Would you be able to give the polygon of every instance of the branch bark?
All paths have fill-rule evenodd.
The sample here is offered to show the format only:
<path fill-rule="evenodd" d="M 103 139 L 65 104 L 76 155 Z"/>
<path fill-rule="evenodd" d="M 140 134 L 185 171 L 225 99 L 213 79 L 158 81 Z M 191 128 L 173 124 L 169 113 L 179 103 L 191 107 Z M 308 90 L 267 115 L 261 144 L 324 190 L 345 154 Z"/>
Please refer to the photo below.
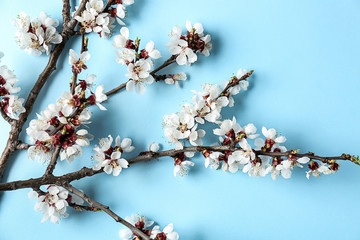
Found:
<path fill-rule="evenodd" d="M 70 192 L 78 196 L 88 203 L 90 206 L 96 208 L 100 209 L 114 219 L 115 221 L 120 223 L 132 230 L 135 234 L 141 237 L 142 239 L 147 240 L 151 240 L 149 236 L 148 236 L 137 228 L 122 218 L 112 211 L 109 207 L 102 204 L 92 199 L 82 192 L 76 188 L 69 184 L 65 184 L 62 186 Z"/>

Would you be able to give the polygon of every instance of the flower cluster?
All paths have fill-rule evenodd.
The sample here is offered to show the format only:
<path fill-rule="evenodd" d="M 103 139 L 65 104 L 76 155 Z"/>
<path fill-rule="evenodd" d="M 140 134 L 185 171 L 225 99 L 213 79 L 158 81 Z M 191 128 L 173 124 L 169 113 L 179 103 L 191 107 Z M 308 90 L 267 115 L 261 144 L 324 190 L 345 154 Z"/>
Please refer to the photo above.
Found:
<path fill-rule="evenodd" d="M 98 162 L 93 167 L 94 170 L 98 170 L 102 168 L 108 174 L 113 174 L 113 176 L 118 176 L 123 168 L 128 168 L 129 164 L 127 160 L 121 157 L 123 152 L 131 152 L 136 148 L 132 144 L 132 140 L 129 138 L 125 138 L 121 141 L 120 135 L 115 138 L 115 147 L 111 146 L 113 141 L 111 134 L 106 138 L 102 138 L 99 142 L 99 146 L 95 146 L 94 150 L 95 152 L 94 159 Z"/>
<path fill-rule="evenodd" d="M 244 70 L 240 69 L 237 77 L 232 77 L 230 81 L 224 81 L 222 87 L 215 84 L 204 84 L 202 92 L 193 91 L 195 94 L 192 100 L 192 104 L 186 103 L 178 114 L 165 115 L 163 119 L 165 127 L 165 137 L 167 137 L 170 143 L 174 143 L 177 149 L 182 149 L 184 144 L 184 143 L 179 140 L 189 140 L 190 144 L 194 146 L 202 145 L 202 139 L 206 133 L 203 129 L 198 129 L 198 124 L 204 124 L 205 120 L 209 122 L 218 122 L 221 117 L 221 109 L 229 105 L 233 106 L 234 100 L 230 97 L 240 92 L 240 90 L 247 90 L 248 82 L 245 80 L 250 76 L 251 72 L 247 73 Z M 242 75 L 238 75 L 241 73 L 245 73 Z"/>
<path fill-rule="evenodd" d="M 252 176 L 266 176 L 269 172 L 274 180 L 280 175 L 285 178 L 290 178 L 293 170 L 295 166 L 301 167 L 310 161 L 307 177 L 311 175 L 315 176 L 336 172 L 339 166 L 335 161 L 328 164 L 322 163 L 318 163 L 305 156 L 301 157 L 297 157 L 295 151 L 289 153 L 285 147 L 280 145 L 286 141 L 285 136 L 279 136 L 275 129 L 270 129 L 262 128 L 262 132 L 266 140 L 258 138 L 259 134 L 256 134 L 257 128 L 251 123 L 242 127 L 237 123 L 235 117 L 231 120 L 227 119 L 221 122 L 221 112 L 223 107 L 227 106 L 231 107 L 234 106 L 234 101 L 233 96 L 239 93 L 241 90 L 246 91 L 249 85 L 247 79 L 252 73 L 252 71 L 248 72 L 244 69 L 240 69 L 235 76 L 231 77 L 230 81 L 226 81 L 222 82 L 221 86 L 209 84 L 204 84 L 202 92 L 192 91 L 196 94 L 192 99 L 192 104 L 185 104 L 180 112 L 164 116 L 165 135 L 171 143 L 175 144 L 177 150 L 182 150 L 185 144 L 182 140 L 188 140 L 191 145 L 196 146 L 202 146 L 202 138 L 205 134 L 204 130 L 198 128 L 198 124 L 203 124 L 207 121 L 220 124 L 220 128 L 213 130 L 214 134 L 219 136 L 220 145 L 232 147 L 227 151 L 212 151 L 205 149 L 202 152 L 205 158 L 205 168 L 210 166 L 214 169 L 218 169 L 221 165 L 224 171 L 228 171 L 234 173 L 240 170 Z M 194 163 L 184 158 L 190 158 L 195 154 L 187 152 L 180 152 L 174 157 L 175 163 L 174 175 L 186 175 L 189 169 Z M 253 149 L 248 142 L 249 139 L 255 139 L 254 144 L 257 148 Z M 282 153 L 287 153 L 275 157 L 271 157 L 271 153 Z"/>
<path fill-rule="evenodd" d="M 100 37 L 109 38 L 112 34 L 112 32 L 115 27 L 114 22 L 115 24 L 115 18 L 119 24 L 124 25 L 123 19 L 125 18 L 126 12 L 126 6 L 133 4 L 135 0 L 109 0 L 112 7 L 108 8 L 104 8 L 104 4 L 103 0 L 91 0 L 86 3 L 85 9 L 79 16 L 75 16 L 75 18 L 80 24 L 82 28 L 87 33 L 93 32 L 98 33 Z"/>
<path fill-rule="evenodd" d="M 115 36 L 114 39 L 113 45 L 116 49 L 117 62 L 123 65 L 127 65 L 128 72 L 126 75 L 129 79 L 126 85 L 126 91 L 133 91 L 135 86 L 137 94 L 143 94 L 145 91 L 145 84 L 151 84 L 154 82 L 154 78 L 151 74 L 153 67 L 153 63 L 152 59 L 157 59 L 161 57 L 160 53 L 154 46 L 154 42 L 152 41 L 148 42 L 145 48 L 140 50 L 139 46 L 140 44 L 140 39 L 137 38 L 135 41 L 129 39 L 129 29 L 123 26 L 120 30 L 120 34 Z"/>
<path fill-rule="evenodd" d="M 116 21 L 106 12 L 103 12 L 104 4 L 103 0 L 92 0 L 86 3 L 85 10 L 79 15 L 74 17 L 80 24 L 82 29 L 87 33 L 93 32 L 98 33 L 100 37 L 108 38 L 111 34 L 111 32 L 116 26 L 112 24 Z"/>
<path fill-rule="evenodd" d="M 28 155 L 31 160 L 39 157 L 40 162 L 48 161 L 51 157 L 52 151 L 59 144 L 62 148 L 60 155 L 61 161 L 66 159 L 69 163 L 75 158 L 82 154 L 82 147 L 88 146 L 93 137 L 84 129 L 78 129 L 81 125 L 88 124 L 91 117 L 91 112 L 86 108 L 88 104 L 93 105 L 97 104 L 101 110 L 107 110 L 100 103 L 107 99 L 102 85 L 96 88 L 95 93 L 91 90 L 96 80 L 96 75 L 90 75 L 84 80 L 79 80 L 78 84 L 75 89 L 75 93 L 64 92 L 58 100 L 56 104 L 51 104 L 43 111 L 37 115 L 38 119 L 31 120 L 29 126 L 26 131 L 30 137 L 30 141 L 35 144 L 28 149 Z M 74 57 L 70 54 L 70 59 Z"/>
<path fill-rule="evenodd" d="M 276 153 L 287 152 L 286 147 L 280 145 L 286 141 L 286 137 L 278 135 L 277 131 L 272 128 L 268 129 L 263 126 L 262 133 L 266 140 L 257 137 L 260 135 L 256 133 L 257 129 L 253 124 L 249 124 L 243 127 L 239 126 L 234 116 L 233 120 L 225 120 L 221 123 L 220 128 L 213 130 L 215 135 L 219 135 L 220 143 L 224 146 L 229 145 L 235 147 L 240 146 L 234 151 L 219 152 L 206 150 L 202 152 L 205 158 L 205 167 L 210 166 L 216 170 L 222 163 L 222 170 L 234 173 L 241 170 L 251 176 L 266 176 L 269 172 L 274 180 L 280 175 L 284 178 L 290 178 L 294 167 L 302 167 L 310 161 L 308 165 L 310 171 L 307 172 L 307 179 L 311 175 L 318 177 L 321 174 L 329 174 L 337 171 L 339 164 L 334 161 L 327 165 L 324 163 L 318 163 L 305 156 L 301 157 L 295 156 L 299 151 L 289 151 L 289 154 L 283 154 L 284 159 L 280 156 L 271 157 L 271 153 Z M 253 149 L 248 142 L 248 139 L 255 139 L 254 143 L 257 148 Z"/>
<path fill-rule="evenodd" d="M 24 98 L 20 98 L 16 95 L 12 95 L 19 92 L 20 91 L 20 87 L 15 87 L 15 85 L 18 81 L 14 73 L 10 70 L 4 65 L 0 67 L 0 106 L 9 117 L 14 119 L 18 119 L 18 115 L 24 112 L 25 112 L 25 108 L 23 106 Z M 0 53 L 0 60 L 4 55 L 1 51 Z"/>
<path fill-rule="evenodd" d="M 34 207 L 35 211 L 43 212 L 43 218 L 41 222 L 45 222 L 49 219 L 52 223 L 59 223 L 61 219 L 68 217 L 68 213 L 66 212 L 67 208 L 71 203 L 78 204 L 82 204 L 83 200 L 75 195 L 71 195 L 67 190 L 62 187 L 53 185 L 49 185 L 47 188 L 47 191 L 40 194 L 32 190 L 28 194 L 29 198 L 38 200 Z"/>
<path fill-rule="evenodd" d="M 171 41 L 166 45 L 170 48 L 169 50 L 172 55 L 176 56 L 176 60 L 177 64 L 182 65 L 190 65 L 196 61 L 197 61 L 197 53 L 201 53 L 205 56 L 209 56 L 212 48 L 211 37 L 209 34 L 205 35 L 203 27 L 200 23 L 191 24 L 190 21 L 186 21 L 186 25 L 187 33 L 182 36 L 182 30 L 179 26 L 175 26 L 172 30 L 170 34 Z"/>
<path fill-rule="evenodd" d="M 163 231 L 160 230 L 160 226 L 156 225 L 151 229 L 150 227 L 154 224 L 154 221 L 148 221 L 146 217 L 137 215 L 132 215 L 127 217 L 126 216 L 125 220 L 137 228 L 148 236 L 152 239 L 157 240 L 176 240 L 180 239 L 178 233 L 174 231 L 174 228 L 172 223 L 168 224 L 163 230 Z M 131 229 L 125 228 L 127 229 L 121 229 L 119 233 L 120 238 L 124 240 L 134 240 L 139 239 L 137 235 L 130 230 Z"/>
<path fill-rule="evenodd" d="M 53 44 L 58 44 L 62 42 L 62 36 L 57 32 L 56 28 L 59 24 L 59 21 L 50 17 L 45 13 L 41 12 L 39 18 L 36 18 L 31 21 L 29 16 L 22 11 L 12 23 L 17 27 L 16 38 L 19 45 L 21 49 L 25 49 L 26 53 L 32 54 L 38 56 L 45 52 L 48 54 L 50 53 Z"/>

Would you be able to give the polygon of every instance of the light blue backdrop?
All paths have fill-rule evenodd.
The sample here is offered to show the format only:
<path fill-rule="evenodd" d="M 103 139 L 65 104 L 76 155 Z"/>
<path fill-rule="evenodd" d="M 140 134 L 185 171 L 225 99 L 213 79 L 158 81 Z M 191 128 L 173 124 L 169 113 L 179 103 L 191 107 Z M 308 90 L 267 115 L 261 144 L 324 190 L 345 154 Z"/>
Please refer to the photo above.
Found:
<path fill-rule="evenodd" d="M 239 67 L 256 70 L 249 91 L 237 98 L 236 108 L 227 111 L 226 116 L 235 115 L 241 124 L 252 122 L 258 126 L 274 127 L 288 138 L 287 147 L 329 155 L 336 155 L 345 152 L 356 154 L 360 152 L 359 102 L 360 8 L 360 2 L 355 0 L 297 1 L 234 0 L 230 1 L 188 0 L 137 0 L 135 5 L 129 7 L 129 16 L 126 20 L 132 37 L 140 36 L 144 42 L 153 40 L 164 56 L 157 64 L 169 57 L 168 49 L 163 45 L 169 40 L 167 35 L 172 27 L 178 24 L 184 28 L 186 20 L 201 22 L 213 38 L 214 48 L 209 58 L 202 57 L 191 67 L 169 68 L 174 71 L 183 70 L 191 76 L 181 89 L 163 84 L 153 84 L 142 97 L 134 93 L 123 92 L 111 98 L 105 105 L 110 110 L 104 113 L 93 107 L 93 120 L 91 132 L 97 140 L 110 134 L 133 138 L 137 153 L 144 150 L 150 141 L 163 142 L 163 149 L 168 149 L 161 124 L 163 115 L 178 111 L 183 102 L 191 99 L 191 89 L 199 90 L 201 84 L 206 82 L 217 83 L 235 73 Z M 305 179 L 305 171 L 298 169 L 290 180 L 265 178 L 251 178 L 243 173 L 231 174 L 204 168 L 202 157 L 197 157 L 195 166 L 188 177 L 173 178 L 173 164 L 170 158 L 135 165 L 116 178 L 104 174 L 76 182 L 75 185 L 99 201 L 110 206 L 122 217 L 138 212 L 155 220 L 162 226 L 172 222 L 182 239 L 196 240 L 229 239 L 341 239 L 355 240 L 360 238 L 359 220 L 360 206 L 360 167 L 345 162 L 337 174 L 309 180 Z M 118 231 L 122 227 L 104 213 L 80 213 L 70 210 L 70 218 L 62 220 L 58 226 L 48 222 L 41 224 L 42 215 L 32 210 L 36 201 L 27 199 L 28 189 L 0 194 L 0 238 L 5 240 L 22 239 L 118 239 Z M 35 17 L 43 10 L 60 19 L 62 3 L 58 1 L 0 1 L 0 50 L 6 54 L 2 62 L 16 71 L 24 98 L 48 61 L 46 56 L 37 57 L 28 55 L 17 47 L 14 38 L 15 30 L 10 21 L 22 10 Z M 107 90 L 125 81 L 124 70 L 116 62 L 111 40 L 103 40 L 92 34 L 89 45 L 91 56 L 86 73 L 95 73 Z M 34 112 L 39 112 L 49 104 L 55 102 L 62 92 L 67 90 L 71 72 L 65 55 L 60 58 L 57 71 L 50 79 L 35 104 Z M 8 180 L 41 176 L 45 167 L 28 159 L 23 151 L 11 157 L 12 167 L 7 176 Z M 78 170 L 84 165 L 91 166 L 90 149 L 83 157 L 70 165 L 65 162 L 59 163 L 56 173 Z M 0 119 L 0 147 L 4 148 L 9 126 Z M 66 46 L 79 50 L 80 43 L 78 39 Z"/>

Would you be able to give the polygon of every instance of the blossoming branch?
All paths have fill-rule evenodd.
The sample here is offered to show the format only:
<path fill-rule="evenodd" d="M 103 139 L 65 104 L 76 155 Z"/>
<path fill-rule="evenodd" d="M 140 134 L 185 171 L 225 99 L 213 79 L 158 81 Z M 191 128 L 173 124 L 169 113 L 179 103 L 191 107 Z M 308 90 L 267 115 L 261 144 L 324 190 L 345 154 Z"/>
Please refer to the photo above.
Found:
<path fill-rule="evenodd" d="M 179 239 L 179 234 L 175 231 L 172 223 L 162 228 L 143 216 L 137 215 L 121 218 L 108 207 L 96 201 L 72 185 L 73 181 L 103 173 L 116 176 L 127 170 L 132 164 L 168 156 L 174 166 L 172 171 L 175 176 L 186 176 L 194 165 L 193 157 L 198 153 L 204 157 L 204 166 L 232 173 L 242 172 L 252 176 L 263 176 L 270 175 L 274 180 L 281 176 L 288 179 L 296 167 L 307 168 L 306 174 L 307 178 L 336 173 L 340 166 L 339 161 L 349 161 L 359 165 L 360 161 L 358 157 L 345 154 L 329 157 L 325 157 L 285 148 L 286 137 L 281 135 L 273 128 L 262 127 L 260 134 L 253 123 L 240 124 L 236 118 L 222 119 L 223 111 L 235 105 L 234 96 L 248 89 L 253 71 L 240 69 L 235 76 L 231 76 L 220 84 L 204 84 L 201 90 L 194 90 L 191 102 L 184 104 L 179 112 L 163 116 L 164 135 L 175 148 L 160 152 L 161 144 L 152 142 L 147 149 L 141 149 L 136 157 L 129 158 L 128 153 L 134 151 L 136 145 L 130 137 L 122 138 L 117 134 L 106 136 L 93 148 L 95 163 L 91 168 L 84 167 L 77 171 L 58 176 L 53 175 L 57 162 L 65 160 L 70 164 L 80 158 L 93 139 L 91 128 L 87 127 L 92 117 L 91 106 L 96 105 L 102 111 L 106 111 L 106 102 L 108 98 L 124 89 L 141 95 L 156 82 L 162 82 L 179 87 L 179 83 L 188 79 L 185 73 L 166 73 L 159 76 L 158 72 L 173 64 L 192 66 L 201 55 L 209 56 L 212 48 L 211 37 L 204 29 L 202 24 L 186 21 L 185 30 L 176 25 L 170 32 L 170 41 L 165 45 L 169 47 L 170 57 L 162 63 L 158 63 L 162 55 L 152 40 L 144 44 L 139 37 L 133 39 L 128 28 L 123 26 L 118 34 L 112 39 L 115 50 L 114 61 L 127 68 L 126 81 L 107 92 L 95 74 L 89 74 L 85 79 L 82 74 L 89 70 L 86 63 L 91 60 L 88 34 L 95 33 L 102 38 L 112 38 L 116 24 L 124 25 L 128 6 L 134 4 L 134 0 L 112 0 L 105 2 L 101 0 L 82 0 L 72 13 L 69 0 L 63 0 L 62 25 L 59 31 L 60 21 L 41 11 L 39 18 L 32 19 L 22 11 L 13 22 L 17 30 L 15 38 L 20 48 L 29 54 L 38 56 L 44 53 L 50 55 L 48 63 L 31 90 L 27 98 L 21 98 L 23 93 L 16 85 L 18 80 L 13 72 L 6 66 L 0 66 L 0 111 L 2 116 L 11 126 L 8 141 L 0 159 L 0 176 L 1 178 L 13 153 L 18 150 L 27 150 L 29 158 L 47 166 L 42 177 L 1 183 L 0 191 L 7 191 L 25 188 L 30 188 L 29 197 L 36 200 L 35 210 L 43 213 L 42 222 L 49 220 L 54 223 L 59 223 L 61 219 L 69 216 L 68 209 L 72 208 L 78 211 L 104 212 L 127 227 L 119 232 L 119 238 L 137 240 L 143 239 L 172 240 Z M 81 35 L 81 51 L 69 50 L 68 58 L 69 68 L 73 75 L 69 82 L 69 91 L 64 92 L 57 100 L 42 111 L 26 127 L 29 143 L 19 138 L 38 95 L 48 78 L 56 69 L 57 62 L 68 40 Z M 218 135 L 218 141 L 206 147 L 203 140 L 207 134 Z M 213 127 L 210 133 L 204 130 L 205 123 Z M 0 59 L 5 55 L 0 52 Z"/>

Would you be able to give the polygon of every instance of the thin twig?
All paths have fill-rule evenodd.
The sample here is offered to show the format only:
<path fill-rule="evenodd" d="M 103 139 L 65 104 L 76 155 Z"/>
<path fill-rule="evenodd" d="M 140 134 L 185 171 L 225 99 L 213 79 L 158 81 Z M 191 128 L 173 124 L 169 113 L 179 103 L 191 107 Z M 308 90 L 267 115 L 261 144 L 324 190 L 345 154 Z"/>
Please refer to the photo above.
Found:
<path fill-rule="evenodd" d="M 132 232 L 146 240 L 151 240 L 149 236 L 148 236 L 140 230 L 122 218 L 112 211 L 109 207 L 102 204 L 92 199 L 82 192 L 76 188 L 69 184 L 64 184 L 63 187 L 67 189 L 70 192 L 76 195 L 81 198 L 85 201 L 91 206 L 89 207 L 94 207 L 100 209 L 114 219 L 115 221 L 120 223 L 129 228 Z"/>
<path fill-rule="evenodd" d="M 109 96 L 116 93 L 126 87 L 127 82 L 125 83 L 124 83 L 113 89 L 105 93 L 108 97 Z"/>
<path fill-rule="evenodd" d="M 53 171 L 55 168 L 62 146 L 61 145 L 57 145 L 51 157 L 51 159 L 47 168 L 44 175 L 47 176 L 52 175 Z"/>
<path fill-rule="evenodd" d="M 83 210 L 95 212 L 102 211 L 101 209 L 93 207 L 82 205 L 77 204 L 73 203 L 69 203 L 69 206 L 73 208 L 78 211 L 82 211 Z"/>
<path fill-rule="evenodd" d="M 173 55 L 160 66 L 151 72 L 150 74 L 154 76 L 156 73 L 166 67 L 175 62 L 177 56 L 175 55 Z"/>
<path fill-rule="evenodd" d="M 227 85 L 216 99 L 222 96 L 226 95 L 227 92 L 229 88 L 233 87 L 239 84 L 240 81 L 245 80 L 251 76 L 253 74 L 254 70 L 250 70 L 250 71 L 243 75 L 240 79 L 236 79 L 235 81 L 229 81 L 229 83 Z"/>

